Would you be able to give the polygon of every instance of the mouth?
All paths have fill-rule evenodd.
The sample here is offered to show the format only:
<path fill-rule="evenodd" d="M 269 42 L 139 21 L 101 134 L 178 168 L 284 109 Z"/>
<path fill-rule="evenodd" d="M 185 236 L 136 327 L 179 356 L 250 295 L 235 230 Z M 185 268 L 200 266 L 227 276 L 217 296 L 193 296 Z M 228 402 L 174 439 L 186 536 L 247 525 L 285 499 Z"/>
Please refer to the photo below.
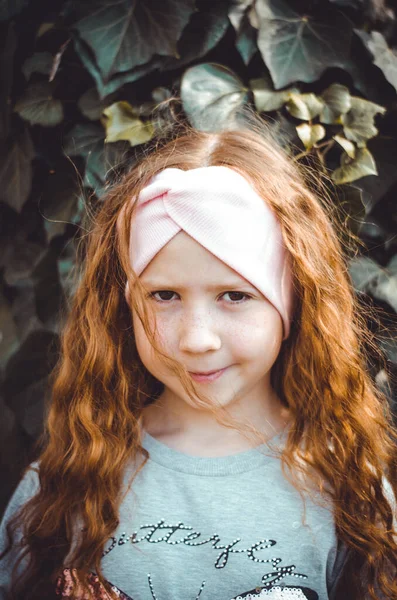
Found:
<path fill-rule="evenodd" d="M 219 370 L 203 373 L 199 373 L 189 372 L 193 380 L 202 383 L 210 382 L 215 380 L 222 376 L 222 374 L 229 368 L 227 367 Z"/>
<path fill-rule="evenodd" d="M 225 369 L 216 369 L 218 370 L 214 370 L 205 372 L 188 372 L 192 375 L 206 376 L 211 375 Z"/>

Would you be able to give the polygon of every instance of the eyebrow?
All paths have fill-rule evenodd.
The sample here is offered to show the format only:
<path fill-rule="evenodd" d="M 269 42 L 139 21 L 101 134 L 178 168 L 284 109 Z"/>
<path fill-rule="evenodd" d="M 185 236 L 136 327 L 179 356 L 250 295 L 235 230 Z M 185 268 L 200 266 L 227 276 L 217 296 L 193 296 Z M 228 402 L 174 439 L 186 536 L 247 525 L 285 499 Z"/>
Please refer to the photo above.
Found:
<path fill-rule="evenodd" d="M 211 291 L 219 289 L 227 289 L 247 287 L 253 288 L 248 282 L 243 282 L 235 281 L 233 282 L 209 285 L 205 288 Z M 148 280 L 143 282 L 145 286 L 158 288 L 159 289 L 171 289 L 177 291 L 185 291 L 186 288 L 183 286 L 175 285 L 165 282 Z"/>

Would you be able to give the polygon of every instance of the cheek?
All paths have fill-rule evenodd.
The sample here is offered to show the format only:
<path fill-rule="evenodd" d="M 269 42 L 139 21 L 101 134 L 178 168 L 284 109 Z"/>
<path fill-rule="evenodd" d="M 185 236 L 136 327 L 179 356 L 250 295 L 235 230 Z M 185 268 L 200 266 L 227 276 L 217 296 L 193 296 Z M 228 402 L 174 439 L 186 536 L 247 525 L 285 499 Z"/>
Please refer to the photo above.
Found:
<path fill-rule="evenodd" d="M 133 322 L 135 341 L 138 353 L 144 365 L 148 368 L 158 361 L 148 337 L 147 336 L 139 318 L 134 312 L 133 315 Z M 169 333 L 166 327 L 162 324 L 160 318 L 157 321 L 157 332 L 156 339 L 162 349 L 165 351 L 170 348 L 170 340 Z"/>
<path fill-rule="evenodd" d="M 149 363 L 153 360 L 152 348 L 141 323 L 137 315 L 133 312 L 133 324 L 135 341 L 138 353 L 142 361 L 147 368 Z"/>
<path fill-rule="evenodd" d="M 279 353 L 280 347 L 282 342 L 283 332 L 282 320 L 278 312 L 272 309 L 271 311 L 261 312 L 257 314 L 246 322 L 242 323 L 236 323 L 233 331 L 234 347 L 237 354 L 248 359 L 257 360 L 262 358 L 266 361 L 275 360 Z"/>

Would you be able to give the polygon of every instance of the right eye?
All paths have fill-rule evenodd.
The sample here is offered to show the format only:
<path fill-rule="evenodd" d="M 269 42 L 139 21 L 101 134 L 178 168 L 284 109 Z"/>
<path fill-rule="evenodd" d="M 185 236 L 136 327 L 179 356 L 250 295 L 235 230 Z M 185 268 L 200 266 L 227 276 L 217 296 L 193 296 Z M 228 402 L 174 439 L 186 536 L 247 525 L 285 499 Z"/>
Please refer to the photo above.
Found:
<path fill-rule="evenodd" d="M 156 299 L 155 296 L 156 294 L 171 295 L 171 296 L 176 293 L 171 291 L 165 290 L 161 290 L 153 292 L 152 292 L 148 294 L 148 298 L 149 297 L 153 298 L 156 302 L 160 302 L 166 303 L 166 302 L 171 300 L 171 298 L 170 297 L 166 298 Z"/>

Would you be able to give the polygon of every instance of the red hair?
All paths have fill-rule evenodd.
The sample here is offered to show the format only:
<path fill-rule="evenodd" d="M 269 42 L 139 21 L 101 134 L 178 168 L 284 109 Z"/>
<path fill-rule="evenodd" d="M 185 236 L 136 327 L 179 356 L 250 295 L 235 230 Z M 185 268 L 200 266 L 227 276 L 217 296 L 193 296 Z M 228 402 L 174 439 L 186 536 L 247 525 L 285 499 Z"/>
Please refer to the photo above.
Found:
<path fill-rule="evenodd" d="M 337 535 L 351 550 L 342 581 L 344 597 L 360 599 L 367 593 L 375 600 L 379 589 L 387 598 L 397 600 L 397 546 L 393 524 L 393 505 L 383 486 L 386 477 L 395 496 L 397 492 L 397 437 L 388 403 L 367 372 L 366 353 L 373 344 L 351 283 L 330 202 L 311 192 L 298 166 L 270 139 L 254 131 L 240 130 L 206 133 L 188 129 L 143 158 L 108 193 L 83 244 L 83 268 L 61 338 L 61 355 L 53 376 L 40 454 L 39 491 L 10 522 L 9 532 L 22 522 L 25 548 L 31 559 L 29 568 L 12 588 L 16 599 L 51 597 L 66 556 L 72 550 L 73 524 L 80 518 L 86 533 L 73 550 L 70 560 L 84 585 L 91 567 L 112 598 L 100 567 L 104 545 L 117 526 L 121 487 L 126 466 L 141 453 L 148 457 L 141 445 L 141 415 L 146 402 L 156 400 L 163 385 L 147 372 L 138 355 L 133 336 L 131 309 L 123 294 L 127 278 L 133 292 L 130 299 L 155 347 L 145 303 L 141 302 L 140 285 L 128 262 L 129 218 L 119 232 L 116 221 L 122 209 L 154 175 L 167 167 L 189 169 L 212 165 L 228 165 L 246 176 L 279 217 L 285 243 L 292 257 L 295 292 L 298 299 L 290 336 L 284 344 L 272 371 L 272 383 L 283 404 L 290 410 L 293 421 L 281 459 L 286 476 L 302 491 L 305 477 L 311 477 L 333 504 Z M 191 394 L 191 382 L 180 364 L 163 355 Z"/>

